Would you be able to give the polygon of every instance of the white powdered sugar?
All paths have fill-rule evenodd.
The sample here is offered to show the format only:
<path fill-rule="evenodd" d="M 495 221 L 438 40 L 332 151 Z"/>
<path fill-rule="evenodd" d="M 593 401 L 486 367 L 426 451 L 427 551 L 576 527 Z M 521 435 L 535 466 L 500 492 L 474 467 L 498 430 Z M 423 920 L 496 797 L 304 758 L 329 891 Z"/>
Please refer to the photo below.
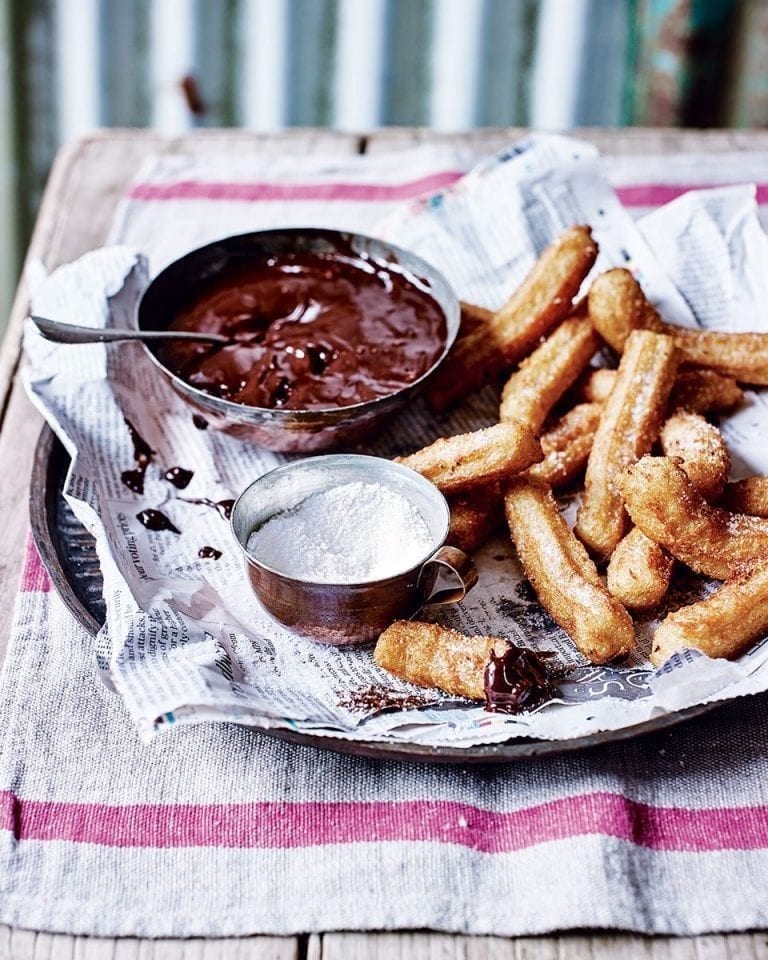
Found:
<path fill-rule="evenodd" d="M 312 495 L 291 509 L 275 515 L 248 537 L 248 552 L 261 563 L 290 577 L 324 583 L 356 583 L 386 578 L 408 570 L 425 558 L 433 542 L 427 523 L 409 499 L 379 483 L 355 481 Z"/>

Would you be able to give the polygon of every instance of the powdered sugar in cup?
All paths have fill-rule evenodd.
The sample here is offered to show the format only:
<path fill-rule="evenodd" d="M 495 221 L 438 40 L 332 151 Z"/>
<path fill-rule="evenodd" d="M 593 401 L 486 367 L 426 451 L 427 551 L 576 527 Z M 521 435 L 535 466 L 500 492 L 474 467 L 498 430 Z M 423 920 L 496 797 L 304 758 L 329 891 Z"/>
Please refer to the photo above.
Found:
<path fill-rule="evenodd" d="M 429 481 L 408 468 L 380 458 L 356 455 L 329 455 L 285 464 L 254 482 L 238 498 L 232 512 L 232 528 L 244 554 L 248 576 L 258 599 L 275 620 L 310 639 L 330 644 L 355 644 L 372 641 L 394 620 L 411 616 L 426 603 L 455 602 L 475 583 L 477 574 L 471 561 L 461 550 L 444 546 L 451 515 L 445 498 Z M 452 586 L 435 591 L 440 571 L 448 573 Z"/>

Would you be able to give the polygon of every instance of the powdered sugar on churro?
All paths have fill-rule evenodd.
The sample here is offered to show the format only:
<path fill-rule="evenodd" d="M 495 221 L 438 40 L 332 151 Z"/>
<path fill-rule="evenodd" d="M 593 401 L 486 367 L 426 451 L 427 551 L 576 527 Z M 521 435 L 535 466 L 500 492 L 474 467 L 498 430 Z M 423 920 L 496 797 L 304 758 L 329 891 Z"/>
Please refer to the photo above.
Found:
<path fill-rule="evenodd" d="M 354 583 L 382 579 L 406 571 L 425 559 L 433 542 L 429 528 L 416 507 L 405 497 L 379 483 L 356 481 L 314 494 L 296 506 L 271 518 L 248 538 L 248 552 L 257 560 L 287 576 L 322 583 Z"/>

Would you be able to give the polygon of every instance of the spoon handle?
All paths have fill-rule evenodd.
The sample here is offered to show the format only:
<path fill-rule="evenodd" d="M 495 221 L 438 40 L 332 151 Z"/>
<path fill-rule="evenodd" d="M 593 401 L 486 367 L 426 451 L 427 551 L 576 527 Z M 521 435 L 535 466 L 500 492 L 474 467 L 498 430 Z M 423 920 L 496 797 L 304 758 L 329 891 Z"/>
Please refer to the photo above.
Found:
<path fill-rule="evenodd" d="M 47 339 L 55 342 L 67 344 L 102 343 L 133 340 L 141 341 L 171 339 L 191 340 L 220 343 L 229 343 L 232 339 L 221 334 L 185 331 L 148 331 L 128 329 L 114 329 L 90 328 L 72 324 L 68 324 L 32 315 L 31 320 L 42 335 Z"/>

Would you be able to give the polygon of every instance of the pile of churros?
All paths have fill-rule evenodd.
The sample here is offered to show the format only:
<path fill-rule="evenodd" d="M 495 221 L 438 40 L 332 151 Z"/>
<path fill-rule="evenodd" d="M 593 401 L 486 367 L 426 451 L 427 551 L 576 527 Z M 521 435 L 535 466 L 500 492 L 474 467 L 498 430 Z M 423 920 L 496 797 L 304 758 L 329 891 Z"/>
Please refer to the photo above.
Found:
<path fill-rule="evenodd" d="M 465 304 L 460 338 L 431 384 L 428 401 L 434 411 L 443 411 L 486 384 L 505 376 L 497 425 L 464 435 L 443 438 L 399 461 L 423 474 L 447 495 L 453 512 L 449 542 L 471 553 L 505 522 L 525 573 L 543 606 L 591 663 L 602 664 L 625 656 L 636 644 L 633 614 L 653 612 L 663 602 L 677 563 L 723 583 L 707 598 L 670 613 L 657 625 L 650 658 L 657 667 L 679 648 L 695 648 L 712 657 L 736 657 L 768 631 L 768 477 L 752 477 L 729 484 L 730 458 L 723 436 L 706 416 L 730 412 L 745 401 L 740 384 L 768 386 L 768 335 L 687 330 L 664 322 L 629 271 L 614 268 L 598 276 L 580 302 L 575 301 L 596 260 L 597 247 L 587 226 L 567 229 L 543 254 L 516 293 L 496 313 Z M 403 679 L 481 700 L 488 659 L 509 649 L 503 638 L 467 637 L 432 624 L 398 622 L 382 634 L 374 654 L 379 665 Z M 554 494 L 584 484 L 575 527 L 571 531 L 559 509 Z M 609 353 L 615 354 L 616 370 L 595 364 Z"/>

